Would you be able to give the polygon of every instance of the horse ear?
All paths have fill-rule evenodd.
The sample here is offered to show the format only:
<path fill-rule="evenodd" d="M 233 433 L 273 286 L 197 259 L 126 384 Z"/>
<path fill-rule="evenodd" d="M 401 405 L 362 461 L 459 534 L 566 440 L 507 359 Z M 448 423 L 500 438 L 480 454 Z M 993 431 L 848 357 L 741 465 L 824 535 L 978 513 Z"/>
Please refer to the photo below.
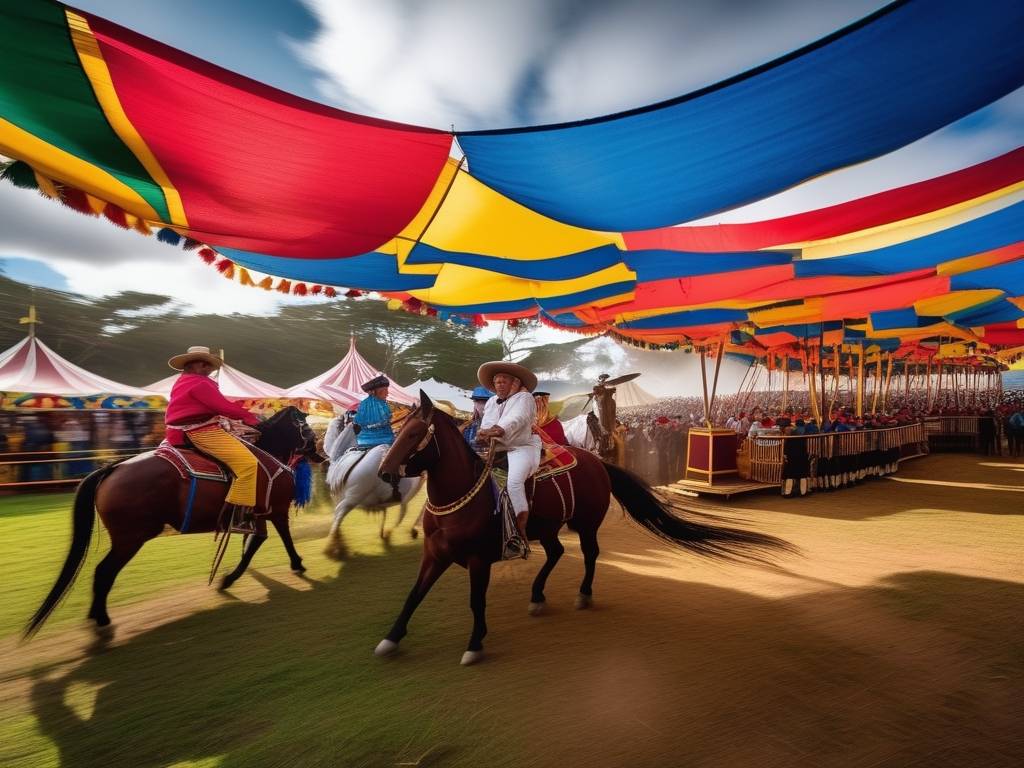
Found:
<path fill-rule="evenodd" d="M 434 408 L 434 404 L 426 393 L 421 388 L 420 393 L 420 407 L 423 412 L 425 418 L 429 418 Z"/>

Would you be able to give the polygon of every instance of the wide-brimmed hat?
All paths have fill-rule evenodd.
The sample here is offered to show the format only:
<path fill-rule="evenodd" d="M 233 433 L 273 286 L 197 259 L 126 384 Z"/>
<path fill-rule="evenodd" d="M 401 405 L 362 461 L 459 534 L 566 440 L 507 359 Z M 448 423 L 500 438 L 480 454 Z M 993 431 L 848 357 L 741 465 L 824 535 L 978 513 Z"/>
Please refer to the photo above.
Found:
<path fill-rule="evenodd" d="M 176 370 L 183 370 L 186 364 L 190 362 L 199 360 L 207 362 L 217 368 L 221 367 L 223 363 L 222 359 L 216 355 L 212 354 L 209 348 L 205 346 L 191 346 L 185 353 L 177 355 L 169 359 L 168 363 L 170 367 Z"/>
<path fill-rule="evenodd" d="M 534 397 L 543 396 L 550 397 L 550 392 L 541 390 L 536 390 L 532 393 Z"/>
<path fill-rule="evenodd" d="M 478 370 L 478 379 L 482 386 L 489 388 L 493 386 L 493 379 L 497 374 L 504 373 L 519 379 L 525 389 L 531 392 L 535 389 L 538 383 L 537 376 L 523 366 L 514 363 L 503 361 L 491 361 L 480 366 Z"/>
<path fill-rule="evenodd" d="M 382 374 L 362 384 L 361 387 L 365 392 L 371 392 L 379 388 L 386 387 L 390 387 L 390 382 L 387 377 Z"/>
<path fill-rule="evenodd" d="M 476 401 L 487 401 L 495 394 L 488 388 L 482 386 L 478 386 L 473 389 L 469 399 Z"/>

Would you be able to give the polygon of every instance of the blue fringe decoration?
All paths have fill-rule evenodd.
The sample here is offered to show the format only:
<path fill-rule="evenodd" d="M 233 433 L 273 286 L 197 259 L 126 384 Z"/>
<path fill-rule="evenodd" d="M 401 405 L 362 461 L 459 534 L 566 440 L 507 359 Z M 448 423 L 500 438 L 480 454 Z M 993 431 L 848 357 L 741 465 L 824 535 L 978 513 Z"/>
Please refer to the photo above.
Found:
<path fill-rule="evenodd" d="M 301 508 L 309 504 L 312 498 L 312 468 L 307 460 L 302 460 L 295 467 L 295 480 L 294 503 L 296 507 Z"/>
<path fill-rule="evenodd" d="M 178 246 L 182 239 L 181 235 L 169 228 L 161 228 L 157 234 L 157 240 L 164 243 L 174 246 Z"/>

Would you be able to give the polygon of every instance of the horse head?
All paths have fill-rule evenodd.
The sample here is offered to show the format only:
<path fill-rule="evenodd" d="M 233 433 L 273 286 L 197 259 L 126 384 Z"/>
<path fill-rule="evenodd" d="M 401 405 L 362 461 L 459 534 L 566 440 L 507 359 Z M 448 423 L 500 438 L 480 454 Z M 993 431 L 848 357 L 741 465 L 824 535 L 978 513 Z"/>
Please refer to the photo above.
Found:
<path fill-rule="evenodd" d="M 287 406 L 259 425 L 260 438 L 257 442 L 258 446 L 285 463 L 290 463 L 293 458 L 300 457 L 308 459 L 314 463 L 321 463 L 324 459 L 317 449 L 316 436 L 306 420 L 308 415 L 293 406 Z"/>
<path fill-rule="evenodd" d="M 432 440 L 436 428 L 434 419 L 447 416 L 436 408 L 426 393 L 420 390 L 420 405 L 409 415 L 381 463 L 378 475 L 384 482 L 393 483 L 403 477 L 416 476 L 430 467 L 439 456 L 439 450 L 429 452 L 425 450 L 430 443 L 437 444 Z"/>

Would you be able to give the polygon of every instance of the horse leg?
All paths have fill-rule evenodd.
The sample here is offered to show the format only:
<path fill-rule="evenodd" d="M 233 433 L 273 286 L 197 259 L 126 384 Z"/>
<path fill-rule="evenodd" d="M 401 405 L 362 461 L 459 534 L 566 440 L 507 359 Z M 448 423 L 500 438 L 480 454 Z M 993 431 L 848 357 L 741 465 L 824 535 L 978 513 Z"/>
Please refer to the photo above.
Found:
<path fill-rule="evenodd" d="M 425 505 L 419 513 L 415 522 L 414 523 L 410 533 L 412 538 L 414 539 L 418 538 L 419 533 L 422 528 L 422 523 L 424 515 L 425 509 Z"/>
<path fill-rule="evenodd" d="M 245 571 L 258 550 L 267 539 L 266 533 L 254 534 L 248 537 L 240 562 L 232 572 L 224 576 L 219 587 L 220 592 L 228 589 Z"/>
<path fill-rule="evenodd" d="M 340 526 L 344 518 L 356 505 L 344 499 L 336 505 L 334 517 L 328 535 L 328 542 L 324 552 L 333 559 L 342 559 L 344 556 L 344 548 L 340 533 Z"/>
<path fill-rule="evenodd" d="M 557 530 L 552 534 L 539 539 L 546 553 L 546 560 L 539 571 L 532 585 L 531 600 L 528 609 L 529 616 L 537 616 L 543 613 L 545 602 L 544 589 L 548 577 L 564 553 L 564 547 L 559 540 Z"/>
<path fill-rule="evenodd" d="M 107 597 L 118 574 L 123 568 L 139 551 L 146 540 L 134 538 L 129 540 L 113 540 L 110 551 L 97 566 L 94 573 L 93 592 L 93 600 L 87 617 L 95 621 L 97 627 L 101 628 L 110 625 L 111 621 L 106 609 Z"/>
<path fill-rule="evenodd" d="M 474 557 L 468 562 L 471 589 L 470 596 L 470 605 L 474 618 L 474 625 L 467 649 L 460 660 L 463 666 L 471 665 L 479 661 L 483 656 L 483 649 L 482 642 L 487 633 L 485 613 L 486 609 L 486 598 L 491 570 L 491 563 L 479 557 Z"/>
<path fill-rule="evenodd" d="M 386 638 L 379 643 L 375 650 L 375 654 L 379 656 L 390 655 L 396 651 L 399 643 L 407 633 L 409 620 L 432 586 L 451 564 L 451 560 L 438 560 L 430 553 L 425 552 L 418 577 L 399 615 Z"/>
<path fill-rule="evenodd" d="M 575 605 L 577 609 L 589 608 L 592 604 L 592 586 L 599 549 L 596 529 L 582 528 L 578 531 L 584 559 L 585 573 Z"/>
<path fill-rule="evenodd" d="M 387 514 L 387 508 L 385 507 L 381 513 L 381 519 L 379 535 L 382 540 L 387 541 L 390 537 L 390 531 L 385 534 L 385 529 Z"/>
<path fill-rule="evenodd" d="M 288 521 L 287 512 L 286 514 L 273 516 L 271 520 L 280 537 L 289 557 L 291 570 L 296 573 L 302 573 L 306 571 L 301 558 L 297 552 L 293 542 Z"/>

